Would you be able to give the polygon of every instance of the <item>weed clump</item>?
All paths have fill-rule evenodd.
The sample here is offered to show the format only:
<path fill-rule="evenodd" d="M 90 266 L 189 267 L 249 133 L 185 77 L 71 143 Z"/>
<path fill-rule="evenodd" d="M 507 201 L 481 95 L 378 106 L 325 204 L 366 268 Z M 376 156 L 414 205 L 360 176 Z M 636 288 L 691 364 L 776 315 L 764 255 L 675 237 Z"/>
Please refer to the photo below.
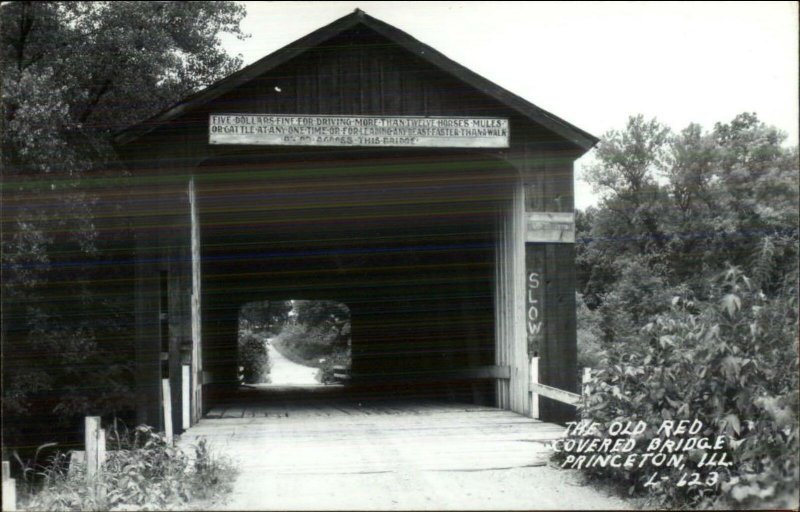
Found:
<path fill-rule="evenodd" d="M 85 464 L 64 452 L 55 453 L 38 473 L 39 481 L 36 486 L 28 486 L 29 492 L 22 497 L 21 508 L 28 510 L 140 510 L 190 509 L 194 505 L 212 500 L 230 492 L 236 472 L 230 460 L 213 454 L 204 438 L 188 449 L 172 446 L 163 435 L 146 426 L 139 426 L 131 432 L 121 436 L 115 432 L 110 433 L 107 456 L 99 475 L 87 481 Z"/>

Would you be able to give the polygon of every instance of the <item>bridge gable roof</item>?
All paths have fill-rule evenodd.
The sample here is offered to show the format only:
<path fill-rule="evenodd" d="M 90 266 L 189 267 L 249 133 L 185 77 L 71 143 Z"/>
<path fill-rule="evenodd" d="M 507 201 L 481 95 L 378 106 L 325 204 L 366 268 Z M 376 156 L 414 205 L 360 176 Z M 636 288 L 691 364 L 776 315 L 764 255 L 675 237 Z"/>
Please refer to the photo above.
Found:
<path fill-rule="evenodd" d="M 349 31 L 363 27 L 429 64 L 481 94 L 490 98 L 504 107 L 552 133 L 582 151 L 587 151 L 598 142 L 597 138 L 457 63 L 436 50 L 397 28 L 357 10 L 315 31 L 196 93 L 187 97 L 150 118 L 117 133 L 114 138 L 115 144 L 124 146 L 163 126 L 168 125 L 180 118 L 208 107 L 211 102 L 232 93 L 283 65 L 300 57 L 308 52 Z"/>

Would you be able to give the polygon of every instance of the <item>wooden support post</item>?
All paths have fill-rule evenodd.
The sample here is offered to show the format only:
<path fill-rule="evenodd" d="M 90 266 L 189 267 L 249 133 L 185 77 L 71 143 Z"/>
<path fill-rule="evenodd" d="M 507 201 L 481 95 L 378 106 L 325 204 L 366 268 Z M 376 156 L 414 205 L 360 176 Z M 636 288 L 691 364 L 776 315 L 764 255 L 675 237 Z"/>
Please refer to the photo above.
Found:
<path fill-rule="evenodd" d="M 7 511 L 16 511 L 16 484 L 15 479 L 10 478 L 10 461 L 2 461 L 2 510 Z"/>
<path fill-rule="evenodd" d="M 87 416 L 85 419 L 85 444 L 86 476 L 87 480 L 92 480 L 98 473 L 99 468 L 98 447 L 99 435 L 101 420 L 99 416 Z"/>
<path fill-rule="evenodd" d="M 106 459 L 106 433 L 105 429 L 99 429 L 97 433 L 97 462 L 98 470 L 101 470 L 104 463 Z"/>
<path fill-rule="evenodd" d="M 106 433 L 105 429 L 97 429 L 96 452 L 96 464 L 98 477 L 102 474 L 103 469 L 103 465 L 106 459 Z M 101 479 L 99 480 L 98 485 L 95 489 L 96 496 L 99 504 L 105 502 L 106 494 L 106 489 Z"/>
<path fill-rule="evenodd" d="M 164 420 L 165 436 L 168 443 L 172 444 L 173 440 L 172 409 L 171 404 L 171 398 L 170 383 L 169 379 L 162 379 L 162 399 Z"/>
<path fill-rule="evenodd" d="M 539 384 L 539 357 L 531 357 L 530 372 L 530 380 L 532 389 L 536 388 L 532 385 Z M 540 415 L 539 406 L 539 395 L 535 392 L 531 392 L 531 417 L 534 419 L 539 419 Z"/>
<path fill-rule="evenodd" d="M 591 380 L 591 368 L 585 366 L 583 369 L 582 377 L 581 394 L 582 400 L 581 419 L 585 419 L 588 396 L 587 387 Z"/>
<path fill-rule="evenodd" d="M 186 364 L 182 366 L 182 399 L 181 403 L 182 409 L 182 429 L 185 430 L 191 426 L 191 365 Z"/>

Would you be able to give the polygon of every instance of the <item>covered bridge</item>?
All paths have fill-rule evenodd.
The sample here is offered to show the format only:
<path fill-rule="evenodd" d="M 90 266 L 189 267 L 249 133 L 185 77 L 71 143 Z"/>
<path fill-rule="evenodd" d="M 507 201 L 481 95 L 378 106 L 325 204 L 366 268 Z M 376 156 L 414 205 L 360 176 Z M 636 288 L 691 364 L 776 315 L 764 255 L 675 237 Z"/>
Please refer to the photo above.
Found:
<path fill-rule="evenodd" d="M 241 304 L 257 300 L 314 299 L 337 300 L 351 308 L 353 390 L 385 396 L 437 396 L 470 401 L 530 414 L 529 357 L 541 356 L 541 382 L 573 392 L 577 382 L 574 282 L 573 162 L 597 142 L 593 136 L 485 79 L 400 30 L 357 10 L 285 47 L 116 136 L 116 146 L 133 174 L 131 211 L 136 227 L 136 313 L 138 420 L 162 426 L 161 401 L 166 398 L 173 404 L 173 425 L 182 430 L 197 422 L 212 404 L 215 388 L 236 380 L 237 315 Z M 543 398 L 542 418 L 557 421 L 574 415 L 573 408 Z M 171 381 L 171 397 L 162 397 L 162 377 Z"/>

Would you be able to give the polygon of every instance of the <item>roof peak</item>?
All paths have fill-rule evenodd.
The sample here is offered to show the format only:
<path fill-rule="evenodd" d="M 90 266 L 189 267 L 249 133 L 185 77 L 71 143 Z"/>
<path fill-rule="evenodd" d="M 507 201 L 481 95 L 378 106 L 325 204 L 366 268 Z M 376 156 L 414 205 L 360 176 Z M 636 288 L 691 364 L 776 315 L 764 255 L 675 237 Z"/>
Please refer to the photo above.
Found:
<path fill-rule="evenodd" d="M 477 90 L 569 141 L 586 152 L 599 140 L 590 134 L 518 96 L 452 60 L 435 49 L 421 42 L 407 33 L 356 8 L 350 13 L 312 32 L 179 102 L 146 120 L 118 132 L 114 138 L 116 144 L 126 144 L 165 124 L 178 117 L 183 115 L 299 56 L 310 48 L 315 47 L 359 24 L 363 24 L 371 30 Z"/>

